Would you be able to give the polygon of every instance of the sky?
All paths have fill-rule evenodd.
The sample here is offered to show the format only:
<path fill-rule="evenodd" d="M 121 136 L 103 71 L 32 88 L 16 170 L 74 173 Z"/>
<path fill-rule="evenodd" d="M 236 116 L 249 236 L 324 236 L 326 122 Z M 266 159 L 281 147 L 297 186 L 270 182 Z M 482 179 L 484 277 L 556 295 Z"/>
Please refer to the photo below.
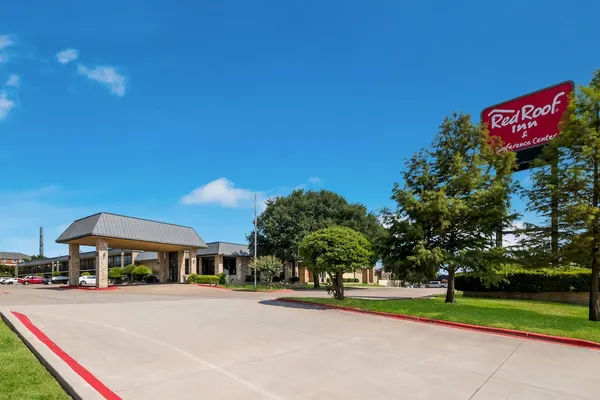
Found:
<path fill-rule="evenodd" d="M 569 79 L 584 85 L 600 65 L 597 24 L 600 1 L 508 0 L 502 2 L 362 0 L 224 1 L 167 2 L 158 0 L 140 0 L 91 2 L 68 0 L 45 2 L 23 0 L 3 3 L 0 15 L 0 250 L 37 254 L 39 226 L 44 226 L 46 256 L 65 254 L 68 247 L 53 242 L 73 220 L 103 211 L 193 226 L 205 241 L 243 242 L 252 229 L 254 193 L 258 193 L 259 208 L 268 197 L 286 195 L 296 188 L 332 190 L 374 212 L 393 205 L 390 199 L 393 182 L 398 181 L 406 157 L 429 145 L 444 117 L 456 110 L 471 113 L 476 121 L 484 107 Z"/>

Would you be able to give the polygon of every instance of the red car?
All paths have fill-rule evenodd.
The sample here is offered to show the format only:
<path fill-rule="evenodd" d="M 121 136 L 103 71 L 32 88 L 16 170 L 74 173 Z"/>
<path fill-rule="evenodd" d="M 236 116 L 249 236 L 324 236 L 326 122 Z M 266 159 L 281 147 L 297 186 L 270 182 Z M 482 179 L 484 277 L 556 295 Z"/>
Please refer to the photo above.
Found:
<path fill-rule="evenodd" d="M 45 279 L 45 278 L 37 276 L 27 276 L 23 278 L 21 278 L 19 279 L 19 283 L 24 285 L 35 284 L 42 284 Z"/>

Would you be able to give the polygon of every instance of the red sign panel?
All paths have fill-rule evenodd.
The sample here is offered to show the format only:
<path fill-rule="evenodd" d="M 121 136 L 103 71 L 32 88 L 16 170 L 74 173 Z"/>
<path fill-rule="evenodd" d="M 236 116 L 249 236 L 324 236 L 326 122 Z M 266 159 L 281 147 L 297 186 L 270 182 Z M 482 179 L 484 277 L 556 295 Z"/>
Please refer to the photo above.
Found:
<path fill-rule="evenodd" d="M 482 122 L 488 126 L 490 136 L 497 136 L 502 139 L 504 151 L 514 151 L 519 152 L 526 149 L 542 146 L 559 134 L 558 125 L 569 104 L 569 95 L 574 91 L 574 82 L 567 81 L 512 100 L 489 107 L 482 111 Z"/>

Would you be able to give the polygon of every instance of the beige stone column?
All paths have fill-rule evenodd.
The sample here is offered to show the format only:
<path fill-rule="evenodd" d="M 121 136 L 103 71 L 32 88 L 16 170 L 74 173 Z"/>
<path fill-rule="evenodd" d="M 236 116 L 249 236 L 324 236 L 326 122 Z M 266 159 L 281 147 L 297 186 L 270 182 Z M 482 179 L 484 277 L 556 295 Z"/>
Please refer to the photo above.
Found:
<path fill-rule="evenodd" d="M 190 274 L 198 274 L 197 263 L 196 249 L 189 249 L 189 260 L 190 270 Z"/>
<path fill-rule="evenodd" d="M 125 265 L 124 262 L 124 258 L 125 254 L 124 251 L 121 251 L 121 267 L 122 269 Z M 132 263 L 133 265 L 133 260 Z"/>
<path fill-rule="evenodd" d="M 243 262 L 244 258 L 242 257 L 236 257 L 236 274 L 235 278 L 236 282 L 240 283 L 244 283 L 246 275 L 247 275 L 247 265 L 245 266 Z"/>
<path fill-rule="evenodd" d="M 96 288 L 104 288 L 108 287 L 108 243 L 103 239 L 98 239 L 96 242 Z"/>
<path fill-rule="evenodd" d="M 220 275 L 218 274 L 223 273 L 223 255 L 215 255 L 214 263 L 215 265 L 215 275 Z"/>
<path fill-rule="evenodd" d="M 157 252 L 157 256 L 159 275 L 159 279 L 161 283 L 166 283 L 168 280 L 168 253 L 162 252 Z"/>
<path fill-rule="evenodd" d="M 79 252 L 80 246 L 77 244 L 69 244 L 69 256 L 68 265 L 69 285 L 74 286 L 79 286 L 80 266 L 80 257 Z"/>
<path fill-rule="evenodd" d="M 185 282 L 185 277 L 184 279 L 185 273 L 185 251 L 178 251 L 177 263 L 178 267 L 178 273 L 177 280 L 180 284 Z"/>

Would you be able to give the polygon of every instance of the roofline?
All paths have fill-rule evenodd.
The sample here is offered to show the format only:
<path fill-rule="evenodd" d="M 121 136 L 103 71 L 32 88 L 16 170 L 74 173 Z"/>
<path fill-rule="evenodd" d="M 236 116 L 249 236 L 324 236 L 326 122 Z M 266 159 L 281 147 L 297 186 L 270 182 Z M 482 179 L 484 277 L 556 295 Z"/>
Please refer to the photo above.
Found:
<path fill-rule="evenodd" d="M 193 229 L 193 227 L 185 225 L 176 224 L 172 223 L 159 221 L 136 217 L 120 214 L 112 213 L 102 211 L 104 212 L 100 212 L 84 217 L 75 220 L 70 224 L 72 224 L 78 221 L 102 214 L 112 215 L 121 217 L 134 219 L 152 222 L 163 224 L 171 225 L 181 227 L 189 228 Z"/>
<path fill-rule="evenodd" d="M 236 245 L 245 246 L 246 244 L 237 243 L 224 241 L 215 241 L 213 242 L 206 242 L 206 244 L 223 243 Z"/>
<path fill-rule="evenodd" d="M 176 243 L 170 243 L 158 242 L 143 240 L 127 238 L 118 236 L 106 236 L 94 234 L 84 234 L 86 235 L 81 235 L 71 238 L 67 240 L 63 240 L 59 241 L 58 239 L 54 242 L 61 244 L 68 244 L 74 240 L 90 237 L 94 237 L 112 239 L 116 239 L 127 240 L 136 242 L 151 243 L 156 243 L 164 245 L 169 245 L 187 247 L 195 247 L 186 244 Z M 199 249 L 208 248 L 208 246 L 204 247 L 200 246 L 195 248 Z M 202 240 L 199 236 L 198 237 Z"/>

